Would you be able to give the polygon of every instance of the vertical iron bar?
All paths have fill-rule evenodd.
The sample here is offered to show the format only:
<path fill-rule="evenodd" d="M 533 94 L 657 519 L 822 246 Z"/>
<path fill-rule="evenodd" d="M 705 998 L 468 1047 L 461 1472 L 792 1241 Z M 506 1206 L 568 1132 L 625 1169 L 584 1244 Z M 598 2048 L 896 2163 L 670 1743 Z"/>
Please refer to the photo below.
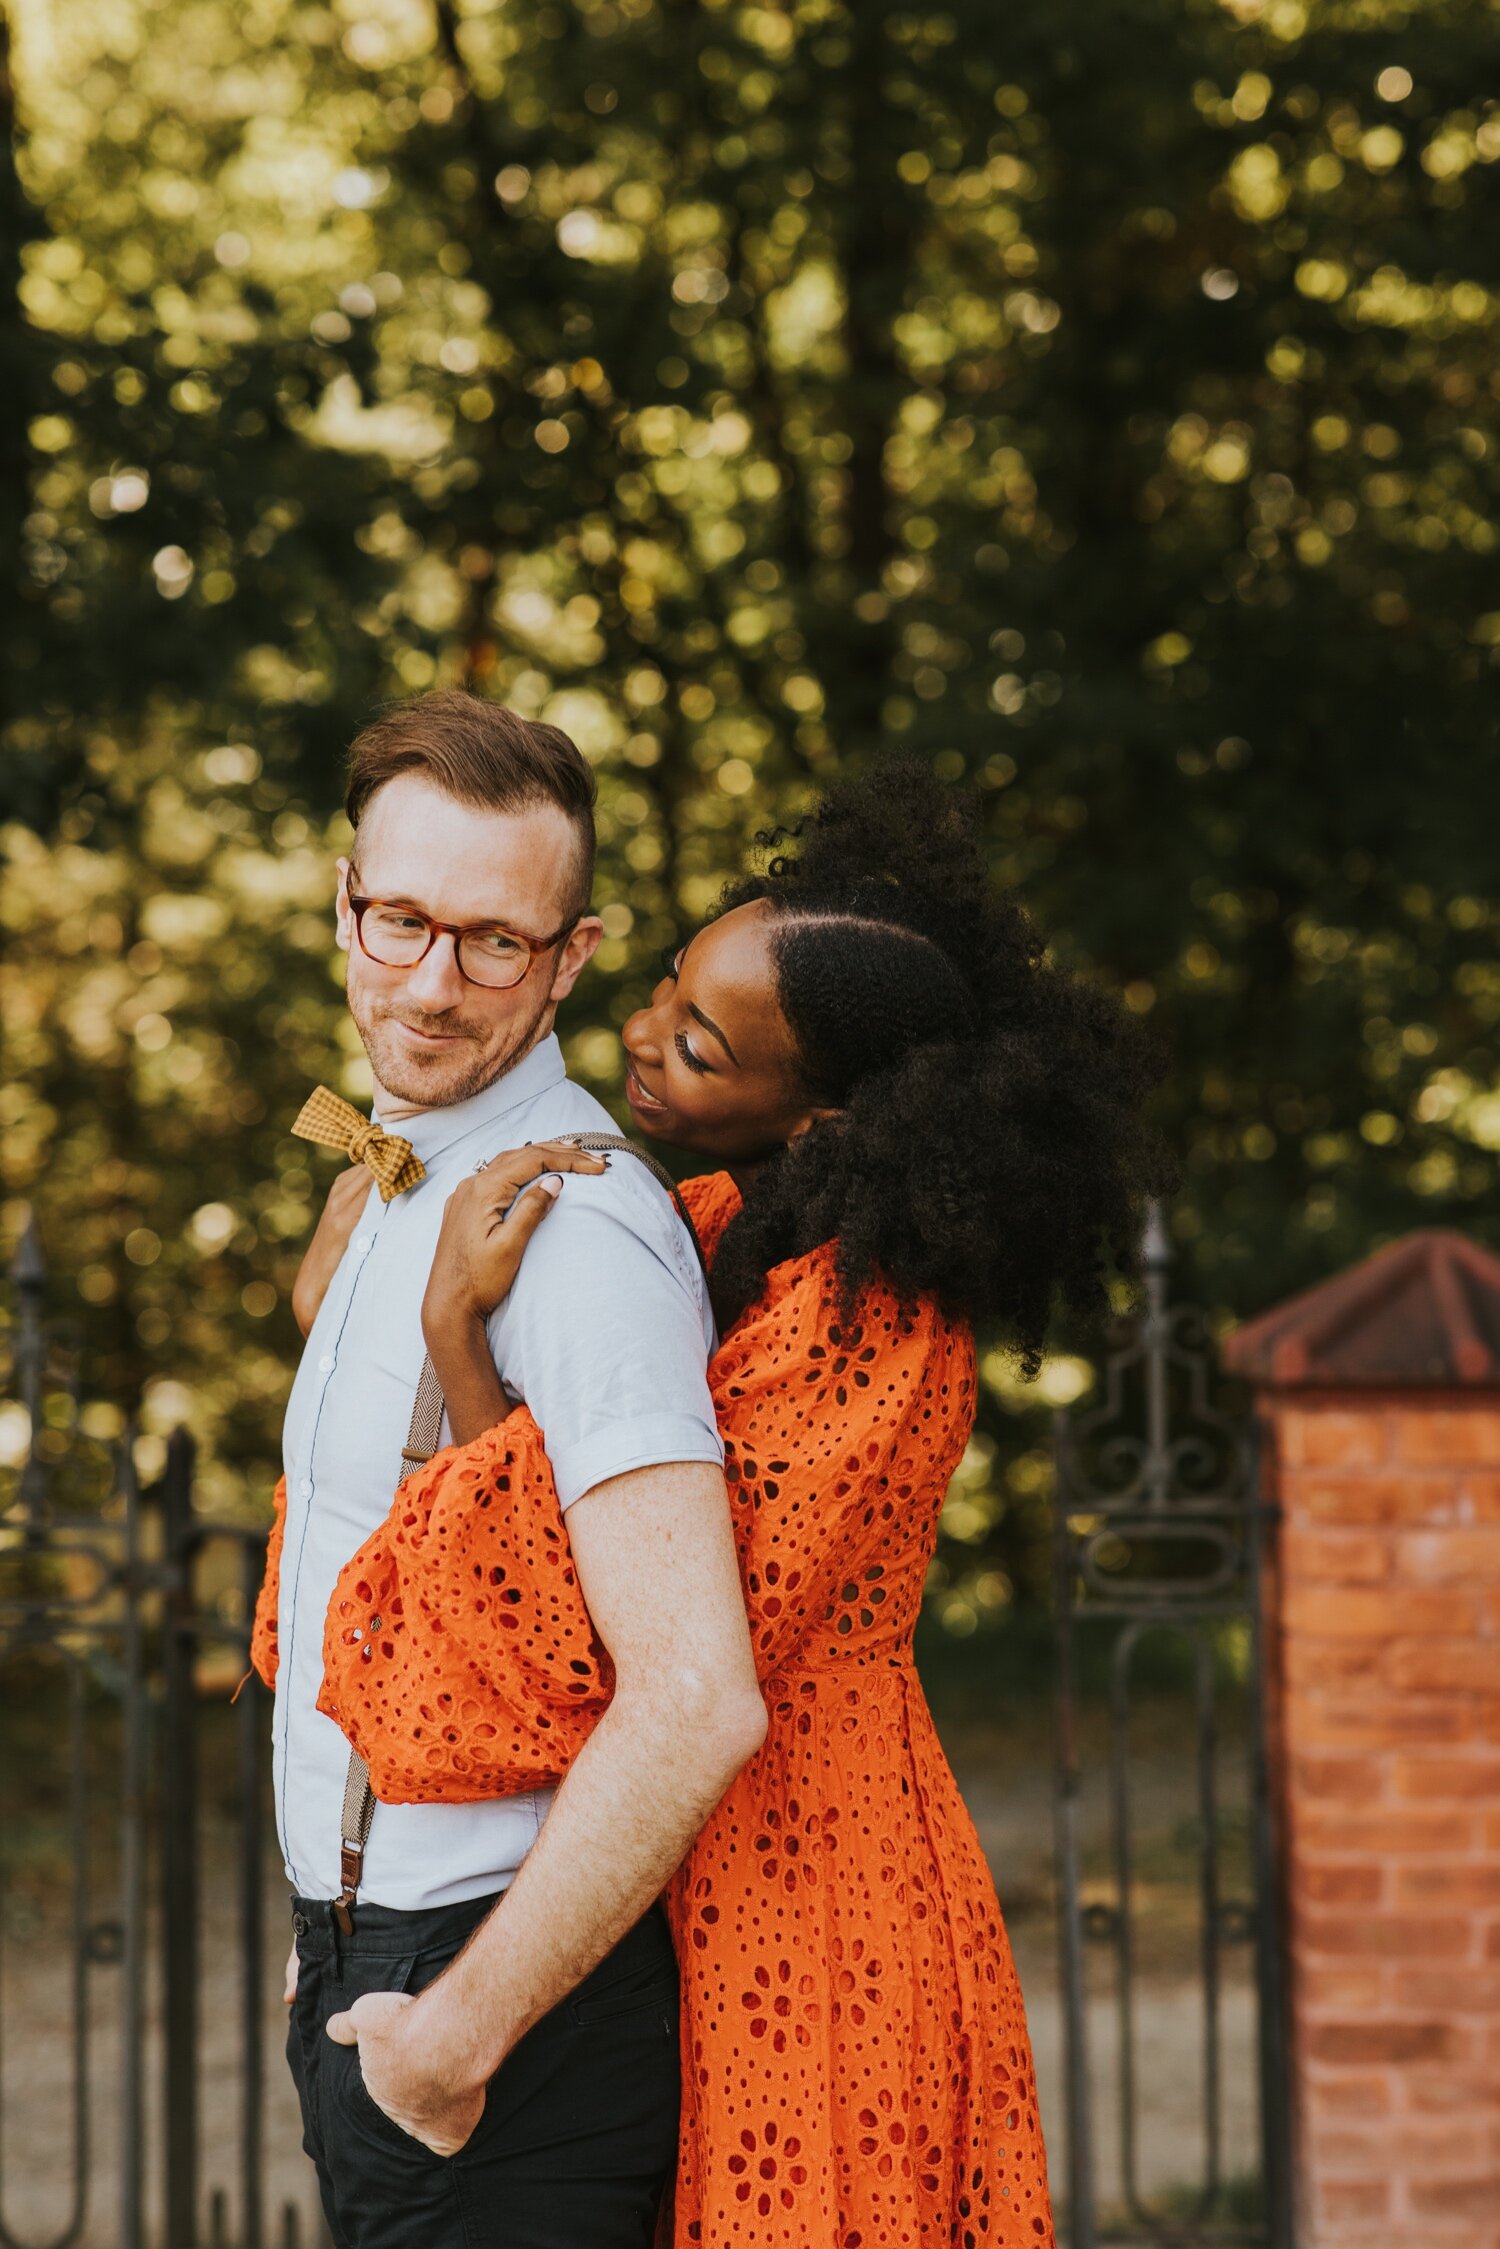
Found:
<path fill-rule="evenodd" d="M 3 2091 L 5 2076 L 5 2031 L 4 1985 L 6 1962 L 6 1929 L 10 1917 L 8 1911 L 9 1875 L 9 1852 L 0 1844 L 0 2091 Z M 0 2227 L 4 2224 L 5 2179 L 4 2174 L 5 2140 L 3 2112 L 0 2112 Z M 8 1808 L 0 1800 L 0 1818 Z"/>
<path fill-rule="evenodd" d="M 1085 1981 L 1080 1904 L 1079 1767 L 1075 1681 L 1074 1590 L 1068 1495 L 1071 1426 L 1066 1407 L 1058 1411 L 1056 1430 L 1057 1487 L 1054 1505 L 1054 1604 L 1057 1639 L 1057 1742 L 1055 1788 L 1055 1822 L 1059 1888 L 1058 1921 L 1064 2032 L 1070 2249 L 1096 2249 L 1097 2238 Z"/>
<path fill-rule="evenodd" d="M 163 1666 L 164 1686 L 163 1924 L 165 2072 L 164 2076 L 166 2249 L 195 2249 L 198 2169 L 198 1906 L 195 1668 L 196 1646 L 192 1570 L 195 1542 L 192 1490 L 194 1446 L 189 1432 L 178 1428 L 169 1439 L 162 1487 L 165 1582 Z"/>
<path fill-rule="evenodd" d="M 1115 1938 L 1119 2056 L 1121 2173 L 1126 2204 L 1145 2221 L 1136 2174 L 1136 2099 L 1134 2041 L 1133 1843 L 1128 1782 L 1129 1712 L 1129 1668 L 1143 1627 L 1131 1622 L 1118 1634 L 1112 1654 L 1110 1726 L 1110 1828 L 1115 1897 Z"/>
<path fill-rule="evenodd" d="M 47 1351 L 44 1311 L 47 1271 L 34 1216 L 29 1218 L 9 1270 L 18 1296 L 18 1319 L 14 1358 L 17 1387 L 28 1416 L 30 1439 L 27 1458 L 19 1477 L 18 1494 L 26 1542 L 31 1543 L 40 1536 L 47 1515 L 48 1469 L 36 1440 L 42 1425 L 41 1406 Z"/>
<path fill-rule="evenodd" d="M 121 2249 L 142 2249 L 144 2140 L 145 1822 L 146 1818 L 147 1718 L 143 1636 L 139 1489 L 133 1454 L 135 1430 L 126 1430 L 120 1457 L 120 1488 L 124 1506 L 123 1639 L 121 1919 L 122 1928 Z"/>
<path fill-rule="evenodd" d="M 1222 2185 L 1222 2133 L 1220 2067 L 1221 2008 L 1220 1947 L 1221 1920 L 1218 1852 L 1217 1741 L 1212 1648 L 1201 1626 L 1194 1633 L 1196 1661 L 1198 1782 L 1200 1825 L 1201 1962 L 1204 2017 L 1204 2112 L 1205 2172 L 1199 2218 L 1208 2218 L 1218 2201 Z"/>
<path fill-rule="evenodd" d="M 1170 1496 L 1171 1460 L 1169 1445 L 1168 1342 L 1167 1286 L 1172 1251 L 1160 1203 L 1153 1199 L 1149 1204 L 1141 1252 L 1146 1301 L 1141 1336 L 1145 1375 L 1146 1455 L 1142 1472 L 1142 1492 L 1147 1505 L 1163 1505 Z"/>
<path fill-rule="evenodd" d="M 68 2215 L 52 2238 L 53 2249 L 65 2249 L 80 2236 L 87 2214 L 89 2159 L 89 2035 L 90 1905 L 89 1794 L 86 1682 L 80 1650 L 55 1633 L 49 1611 L 53 1589 L 47 1574 L 53 1560 L 44 1551 L 51 1514 L 52 1464 L 40 1440 L 45 1426 L 43 1404 L 48 1372 L 48 1335 L 44 1316 L 47 1272 L 34 1219 L 29 1217 L 9 1274 L 18 1295 L 13 1363 L 16 1388 L 28 1421 L 28 1444 L 17 1487 L 23 1542 L 28 1554 L 15 1603 L 20 1615 L 5 1644 L 34 1655 L 45 1649 L 59 1660 L 66 1685 L 66 1798 L 70 1854 L 69 1927 L 71 2083 L 71 2173 Z M 13 2239 L 0 2212 L 0 2236 Z M 40 1549 L 41 1576 L 31 1576 Z"/>
<path fill-rule="evenodd" d="M 86 1685 L 82 1661 L 75 1651 L 62 1651 L 69 1681 L 69 1818 L 72 1840 L 73 1874 L 71 1899 L 73 1979 L 72 1988 L 73 2097 L 74 2105 L 72 2214 L 62 2240 L 71 2242 L 81 2230 L 87 2210 L 91 2142 L 89 2104 L 90 1839 L 88 1825 L 89 1794 L 87 1764 Z"/>
<path fill-rule="evenodd" d="M 246 1682 L 237 1713 L 239 1732 L 239 1865 L 242 1996 L 242 2054 L 241 2223 L 239 2249 L 262 2249 L 263 2023 L 264 1978 L 263 1873 L 264 1714 L 255 1681 Z M 249 1539 L 242 1547 L 242 1584 L 247 1616 L 252 1614 L 260 1579 L 263 1551 Z"/>
<path fill-rule="evenodd" d="M 1256 1913 L 1260 2119 L 1268 2249 L 1296 2249 L 1295 2187 L 1287 2049 L 1284 1866 L 1277 1797 L 1279 1696 L 1268 1658 L 1265 1606 L 1274 1565 L 1274 1538 L 1281 1510 L 1261 1500 L 1261 1454 L 1270 1434 L 1255 1429 L 1245 1441 L 1244 1483 L 1249 1529 L 1252 1728 L 1251 1749 L 1252 1835 Z"/>

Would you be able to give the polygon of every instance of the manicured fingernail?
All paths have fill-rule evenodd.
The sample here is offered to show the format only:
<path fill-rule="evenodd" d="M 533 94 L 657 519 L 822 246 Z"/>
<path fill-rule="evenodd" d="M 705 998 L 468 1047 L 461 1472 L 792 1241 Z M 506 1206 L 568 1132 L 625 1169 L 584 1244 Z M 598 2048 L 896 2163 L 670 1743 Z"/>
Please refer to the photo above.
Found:
<path fill-rule="evenodd" d="M 544 1192 L 554 1198 L 560 1193 L 563 1182 L 560 1175 L 550 1174 L 541 1176 L 539 1184 Z"/>

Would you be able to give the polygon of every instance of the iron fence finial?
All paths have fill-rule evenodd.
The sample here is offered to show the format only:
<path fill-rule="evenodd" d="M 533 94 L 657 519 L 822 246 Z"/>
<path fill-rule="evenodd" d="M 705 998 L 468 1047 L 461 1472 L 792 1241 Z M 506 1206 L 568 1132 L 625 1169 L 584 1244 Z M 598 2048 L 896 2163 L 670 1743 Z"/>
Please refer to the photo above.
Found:
<path fill-rule="evenodd" d="M 1149 1271 L 1164 1271 L 1172 1264 L 1174 1252 L 1161 1201 L 1153 1196 L 1147 1201 L 1141 1246 L 1142 1265 Z"/>
<path fill-rule="evenodd" d="M 47 1279 L 47 1268 L 34 1212 L 28 1211 L 27 1219 L 9 1269 L 9 1277 L 20 1290 L 29 1294 L 40 1295 Z"/>

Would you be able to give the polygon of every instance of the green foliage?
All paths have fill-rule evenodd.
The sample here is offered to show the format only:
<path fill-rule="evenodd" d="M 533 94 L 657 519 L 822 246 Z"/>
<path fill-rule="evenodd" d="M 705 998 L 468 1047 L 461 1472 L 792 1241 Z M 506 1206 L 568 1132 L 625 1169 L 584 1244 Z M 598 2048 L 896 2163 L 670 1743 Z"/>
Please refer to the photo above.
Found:
<path fill-rule="evenodd" d="M 0 363 L 26 408 L 27 584 L 3 631 L 8 839 L 4 1192 L 37 1204 L 63 1287 L 81 1292 L 101 1381 L 122 1405 L 144 1378 L 178 1384 L 233 1491 L 265 1488 L 293 1348 L 287 1285 L 325 1173 L 283 1131 L 308 1079 L 344 1054 L 326 918 L 342 744 L 375 698 L 457 678 L 571 728 L 601 772 L 605 952 L 564 1021 L 574 1067 L 609 1091 L 623 1021 L 666 938 L 702 912 L 763 821 L 790 815 L 838 764 L 901 748 L 982 789 L 999 877 L 1019 884 L 1063 950 L 1164 1020 L 1177 1056 L 1163 1115 L 1185 1161 L 1175 1230 L 1216 1313 L 1248 1312 L 1415 1223 L 1483 1231 L 1500 1108 L 1493 1075 L 1495 726 L 1500 110 L 1486 95 L 1494 12 L 1473 0 L 953 0 L 941 9 L 829 0 L 338 0 L 83 0 L 19 10 L 17 174 L 0 174 L 19 286 L 0 322 Z M 1044 1578 L 1045 1411 L 1008 1397 L 1001 1365 L 944 1552 L 944 1600 L 979 1624 Z"/>

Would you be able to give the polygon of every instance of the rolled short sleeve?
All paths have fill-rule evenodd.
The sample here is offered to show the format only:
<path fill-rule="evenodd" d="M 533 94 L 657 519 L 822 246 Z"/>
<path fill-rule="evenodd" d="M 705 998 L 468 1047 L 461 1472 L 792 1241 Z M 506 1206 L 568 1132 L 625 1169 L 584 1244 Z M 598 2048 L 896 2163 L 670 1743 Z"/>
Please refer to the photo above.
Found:
<path fill-rule="evenodd" d="M 515 1285 L 488 1325 L 496 1366 L 509 1391 L 527 1405 L 541 1430 L 563 1508 L 605 1480 L 632 1470 L 678 1462 L 722 1463 L 723 1451 L 706 1376 L 711 1321 L 705 1310 L 705 1285 L 672 1204 L 643 1171 L 640 1181 L 620 1173 L 633 1159 L 621 1154 L 604 1177 L 567 1174 L 557 1203 L 529 1244 Z"/>

